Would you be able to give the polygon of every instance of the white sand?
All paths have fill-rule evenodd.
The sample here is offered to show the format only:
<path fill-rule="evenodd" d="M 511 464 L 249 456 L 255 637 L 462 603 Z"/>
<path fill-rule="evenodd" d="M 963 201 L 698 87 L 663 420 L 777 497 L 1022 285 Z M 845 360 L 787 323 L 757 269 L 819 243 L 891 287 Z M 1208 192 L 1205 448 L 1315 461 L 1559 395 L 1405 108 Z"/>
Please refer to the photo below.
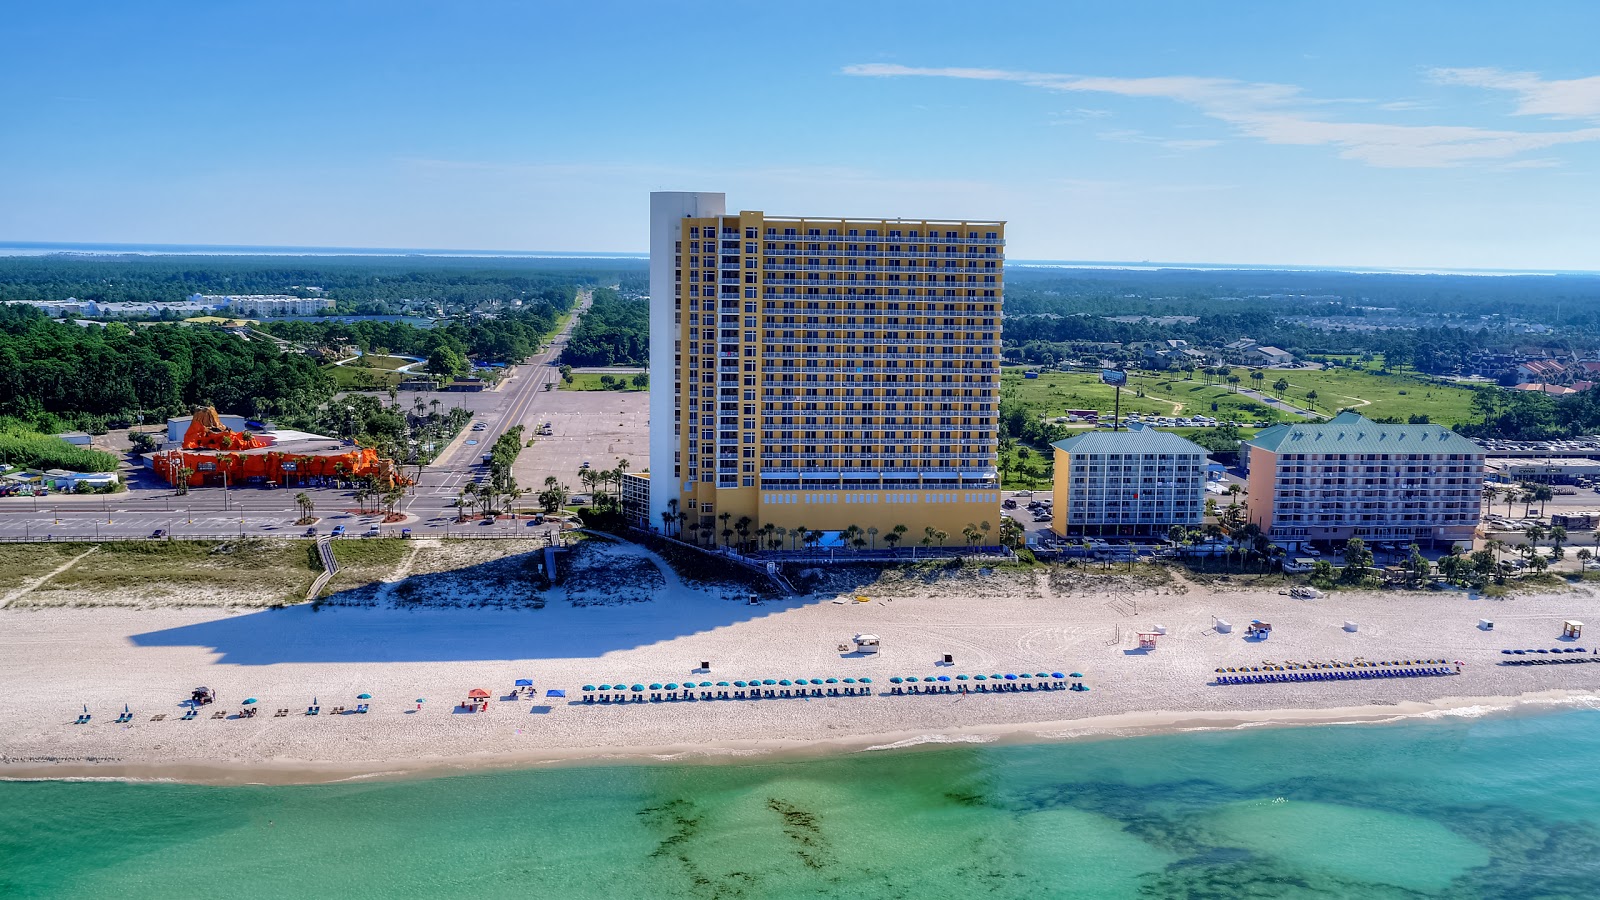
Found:
<path fill-rule="evenodd" d="M 872 603 L 833 603 L 834 595 L 745 605 L 734 590 L 688 588 L 668 572 L 650 602 L 573 606 L 558 588 L 542 609 L 292 608 L 235 612 L 195 608 L 2 610 L 0 623 L 0 776 L 170 777 L 206 781 L 301 781 L 573 759 L 721 757 L 730 754 L 892 746 L 943 740 L 1048 739 L 1266 722 L 1371 721 L 1426 713 L 1470 715 L 1523 696 L 1545 701 L 1589 702 L 1600 688 L 1600 664 L 1511 668 L 1500 666 L 1502 647 L 1554 647 L 1565 617 L 1600 624 L 1600 600 L 1587 590 L 1495 601 L 1454 594 L 1342 594 L 1307 602 L 1267 592 L 1216 592 L 1185 585 L 1140 592 L 1056 592 L 1042 575 L 967 575 L 930 584 L 908 579 L 864 590 Z M 986 674 L 1025 671 L 1082 671 L 1093 691 L 603 705 L 579 703 L 584 683 L 871 676 L 881 692 L 891 675 Z M 1348 659 L 1444 657 L 1468 663 L 1462 676 L 1352 682 L 1219 687 L 1210 685 L 1215 667 L 1273 660 Z M 492 701 L 488 713 L 466 714 L 451 709 L 474 686 L 502 696 L 520 676 L 534 679 L 540 700 Z M 216 689 L 222 701 L 193 722 L 176 721 L 189 689 L 202 683 Z M 841 656 L 837 646 L 859 630 L 881 635 L 884 651 L 876 657 Z M 1134 633 L 1159 622 L 1169 629 L 1153 654 L 1133 653 Z M 1273 622 L 1273 637 L 1260 645 L 1244 640 L 1242 626 L 1254 617 Z M 362 690 L 375 695 L 369 715 L 328 715 L 335 706 L 354 707 Z M 260 718 L 233 719 L 247 696 L 260 698 Z M 1240 626 L 1231 636 L 1212 631 L 1213 614 Z M 136 715 L 131 726 L 111 724 L 126 702 Z M 85 702 L 94 714 L 93 725 L 71 724 Z M 641 593 L 636 581 L 614 587 L 619 598 Z M 546 688 L 564 688 L 569 700 L 543 701 Z M 302 715 L 315 694 L 324 715 Z M 691 672 L 702 659 L 712 661 L 710 675 Z M 1495 631 L 1479 631 L 1478 618 L 1495 619 Z M 643 555 L 637 548 L 615 548 L 616 557 Z M 1345 619 L 1361 623 L 1356 634 L 1341 630 Z M 1600 630 L 1578 644 L 1600 644 Z M 956 664 L 935 666 L 946 652 Z"/>

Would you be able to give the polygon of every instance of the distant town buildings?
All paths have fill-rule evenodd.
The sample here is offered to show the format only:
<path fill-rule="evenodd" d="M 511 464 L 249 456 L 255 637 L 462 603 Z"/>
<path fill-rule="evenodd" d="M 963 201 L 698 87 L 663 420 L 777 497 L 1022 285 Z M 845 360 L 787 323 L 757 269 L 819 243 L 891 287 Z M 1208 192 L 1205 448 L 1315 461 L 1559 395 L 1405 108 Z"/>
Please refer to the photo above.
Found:
<path fill-rule="evenodd" d="M 1375 541 L 1442 543 L 1471 540 L 1481 512 L 1485 451 L 1479 445 L 1439 425 L 1381 425 L 1352 412 L 1344 412 L 1323 424 L 1283 424 L 1266 428 L 1244 443 L 1248 471 L 1249 517 L 1269 539 L 1280 542 L 1341 541 L 1354 537 Z"/>
<path fill-rule="evenodd" d="M 1123 431 L 1085 433 L 1053 444 L 1055 455 L 1052 529 L 1060 536 L 1117 536 L 1164 537 L 1173 525 L 1199 526 L 1204 510 L 1204 486 L 1206 474 L 1206 450 L 1170 432 L 1156 431 L 1135 423 Z"/>
<path fill-rule="evenodd" d="M 767 526 L 818 533 L 828 543 L 854 525 L 879 537 L 904 524 L 906 544 L 921 541 L 932 528 L 939 544 L 961 546 L 969 523 L 999 524 L 998 406 L 1004 222 L 776 217 L 757 211 L 727 212 L 722 193 L 661 192 L 651 194 L 651 526 L 665 513 L 687 515 L 680 532 L 685 539 L 750 546 Z"/>
<path fill-rule="evenodd" d="M 191 301 L 205 304 L 218 311 L 234 316 L 270 317 L 295 315 L 310 316 L 326 314 L 335 308 L 335 300 L 325 297 L 299 297 L 287 295 L 197 295 L 190 297 Z"/>

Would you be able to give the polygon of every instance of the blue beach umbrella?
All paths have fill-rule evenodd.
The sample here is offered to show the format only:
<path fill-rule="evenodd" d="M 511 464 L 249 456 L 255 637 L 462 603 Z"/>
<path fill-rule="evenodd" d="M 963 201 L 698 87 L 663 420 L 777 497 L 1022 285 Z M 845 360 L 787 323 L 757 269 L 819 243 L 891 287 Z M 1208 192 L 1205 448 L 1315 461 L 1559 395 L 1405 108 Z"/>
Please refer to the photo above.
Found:
<path fill-rule="evenodd" d="M 730 686 L 729 682 L 725 681 L 720 681 L 716 683 L 716 687 L 728 687 Z M 743 686 L 743 682 L 738 682 L 736 686 Z"/>
<path fill-rule="evenodd" d="M 1051 677 L 1057 679 L 1061 679 L 1065 677 L 1062 673 L 1056 672 L 1051 673 Z"/>
<path fill-rule="evenodd" d="M 1071 673 L 1070 677 L 1075 678 L 1080 678 L 1084 677 L 1082 673 L 1076 672 Z"/>
<path fill-rule="evenodd" d="M 859 679 L 859 683 L 866 684 L 872 684 L 872 679 L 868 677 L 864 677 Z"/>
<path fill-rule="evenodd" d="M 791 681 L 788 679 L 782 679 L 777 683 L 781 686 L 791 686 Z"/>
<path fill-rule="evenodd" d="M 613 686 L 609 684 L 601 684 L 598 689 L 600 691 L 605 691 L 607 692 L 613 690 Z"/>
<path fill-rule="evenodd" d="M 969 676 L 964 674 L 956 676 L 956 680 L 961 681 L 965 681 L 969 680 Z"/>
<path fill-rule="evenodd" d="M 669 683 L 665 685 L 665 689 L 671 691 L 676 691 L 679 687 L 677 683 Z"/>
<path fill-rule="evenodd" d="M 645 689 L 644 685 L 640 684 L 633 684 L 631 687 L 631 691 L 637 693 L 642 693 Z"/>
<path fill-rule="evenodd" d="M 1041 679 L 1051 678 L 1052 676 L 1046 673 L 1037 673 L 1034 677 Z"/>
<path fill-rule="evenodd" d="M 1004 679 L 1009 681 L 1013 681 L 1017 680 L 1017 676 L 1014 674 L 1008 673 L 1004 675 Z"/>
<path fill-rule="evenodd" d="M 736 680 L 733 684 L 734 687 L 741 688 L 747 687 L 747 682 L 740 680 Z"/>
<path fill-rule="evenodd" d="M 594 692 L 597 688 L 591 684 L 587 684 L 582 687 L 582 691 L 587 692 Z"/>
<path fill-rule="evenodd" d="M 1005 676 L 1001 674 L 996 673 L 989 676 L 991 680 L 1004 680 Z"/>
<path fill-rule="evenodd" d="M 772 679 L 763 679 L 761 682 L 762 685 L 767 686 L 774 686 L 778 683 Z"/>
<path fill-rule="evenodd" d="M 974 676 L 972 680 L 979 681 L 987 681 L 988 677 L 984 675 L 979 674 Z"/>
<path fill-rule="evenodd" d="M 547 689 L 546 696 L 552 698 L 566 698 L 566 693 L 564 689 Z"/>
<path fill-rule="evenodd" d="M 894 676 L 889 679 L 889 681 L 894 684 L 898 684 L 903 683 L 904 679 L 899 676 Z"/>
<path fill-rule="evenodd" d="M 649 687 L 650 690 L 655 691 L 661 690 L 663 687 L 663 685 L 659 683 L 652 683 Z"/>
<path fill-rule="evenodd" d="M 257 699 L 252 697 L 253 698 L 248 698 L 243 701 L 243 705 L 252 705 L 258 702 Z M 127 709 L 126 704 L 125 706 L 125 712 Z"/>
<path fill-rule="evenodd" d="M 357 699 L 366 700 L 372 699 L 372 694 L 363 692 L 365 693 L 358 694 Z"/>
<path fill-rule="evenodd" d="M 825 683 L 830 684 L 836 684 L 840 681 L 836 678 L 828 678 Z"/>
<path fill-rule="evenodd" d="M 952 679 L 949 676 L 941 675 L 937 677 L 937 681 L 944 682 L 948 682 Z"/>
<path fill-rule="evenodd" d="M 514 684 L 518 687 L 528 687 L 534 685 L 531 679 L 517 679 Z"/>
<path fill-rule="evenodd" d="M 420 697 L 415 699 L 415 702 L 419 704 L 426 703 L 425 698 L 420 698 Z"/>
<path fill-rule="evenodd" d="M 852 684 L 856 683 L 856 679 L 848 677 L 843 679 L 843 683 L 848 684 Z"/>

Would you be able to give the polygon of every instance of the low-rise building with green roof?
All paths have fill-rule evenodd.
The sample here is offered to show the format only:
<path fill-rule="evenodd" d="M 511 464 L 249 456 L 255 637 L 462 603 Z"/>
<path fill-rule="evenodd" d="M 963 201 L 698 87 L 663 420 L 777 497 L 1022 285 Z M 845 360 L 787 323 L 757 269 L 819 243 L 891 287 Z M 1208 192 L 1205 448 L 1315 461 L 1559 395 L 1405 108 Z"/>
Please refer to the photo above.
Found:
<path fill-rule="evenodd" d="M 1281 424 L 1264 429 L 1243 444 L 1247 476 L 1247 516 L 1271 539 L 1278 542 L 1343 541 L 1355 536 L 1367 541 L 1434 545 L 1471 540 L 1480 518 L 1485 451 L 1481 446 L 1442 426 L 1381 424 L 1352 412 L 1345 412 L 1322 424 Z"/>

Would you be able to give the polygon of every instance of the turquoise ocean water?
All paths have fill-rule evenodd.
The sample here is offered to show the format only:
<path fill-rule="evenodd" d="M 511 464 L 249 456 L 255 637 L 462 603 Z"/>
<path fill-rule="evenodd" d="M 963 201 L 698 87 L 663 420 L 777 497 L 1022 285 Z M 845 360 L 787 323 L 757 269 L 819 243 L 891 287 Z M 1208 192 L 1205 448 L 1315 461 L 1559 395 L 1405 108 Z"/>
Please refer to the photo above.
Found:
<path fill-rule="evenodd" d="M 289 898 L 840 898 L 1439 898 L 1600 896 L 1600 710 L 1384 725 L 1246 730 L 1042 745 L 960 746 L 784 762 L 582 767 L 322 786 L 222 788 L 163 784 L 0 782 L 0 897 Z"/>

